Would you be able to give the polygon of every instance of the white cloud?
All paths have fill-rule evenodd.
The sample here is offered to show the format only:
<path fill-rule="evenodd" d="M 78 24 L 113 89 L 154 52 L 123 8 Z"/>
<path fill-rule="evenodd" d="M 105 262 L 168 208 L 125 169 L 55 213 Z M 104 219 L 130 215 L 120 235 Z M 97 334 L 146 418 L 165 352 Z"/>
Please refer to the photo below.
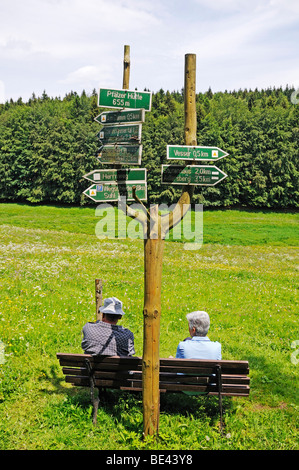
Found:
<path fill-rule="evenodd" d="M 299 0 L 291 0 L 168 0 L 25 0 L 0 0 L 1 31 L 0 38 L 1 81 L 5 82 L 7 96 L 30 98 L 33 91 L 46 90 L 49 95 L 62 95 L 75 87 L 78 92 L 84 88 L 87 92 L 97 86 L 122 87 L 123 49 L 125 44 L 131 45 L 131 70 L 130 87 L 141 89 L 145 87 L 155 91 L 161 88 L 173 90 L 183 88 L 184 54 L 191 52 L 197 54 L 198 89 L 205 90 L 211 85 L 213 89 L 238 88 L 249 82 L 258 87 L 268 81 L 268 86 L 273 86 L 278 77 L 282 85 L 294 82 L 297 78 L 296 56 L 299 39 Z"/>
<path fill-rule="evenodd" d="M 60 82 L 72 86 L 79 86 L 87 90 L 95 87 L 104 86 L 108 86 L 112 79 L 114 71 L 104 65 L 100 67 L 99 66 L 87 65 L 80 68 L 74 71 L 69 73 L 65 79 L 60 80 Z"/>

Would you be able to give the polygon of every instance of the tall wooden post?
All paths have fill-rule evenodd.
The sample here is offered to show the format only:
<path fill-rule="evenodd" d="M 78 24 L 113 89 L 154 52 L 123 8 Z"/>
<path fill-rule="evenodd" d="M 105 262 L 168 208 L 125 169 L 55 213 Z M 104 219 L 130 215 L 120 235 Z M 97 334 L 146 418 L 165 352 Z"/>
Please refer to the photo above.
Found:
<path fill-rule="evenodd" d="M 130 47 L 129 45 L 125 45 L 124 48 L 124 58 L 123 77 L 123 89 L 129 89 L 130 71 Z"/>
<path fill-rule="evenodd" d="M 197 135 L 196 137 L 197 129 L 196 102 L 196 54 L 185 54 L 185 69 L 184 98 L 185 124 L 185 145 L 196 146 L 197 144 Z"/>
<path fill-rule="evenodd" d="M 158 205 L 151 207 L 150 218 L 147 223 L 148 224 L 147 237 L 144 241 L 144 308 L 143 312 L 144 318 L 143 355 L 142 367 L 143 375 L 143 429 L 144 435 L 153 435 L 158 433 L 159 425 L 160 401 L 159 382 L 159 364 L 160 360 L 159 349 L 160 330 L 161 298 L 162 261 L 163 257 L 164 241 L 161 237 L 161 233 L 160 218 L 158 212 Z"/>
<path fill-rule="evenodd" d="M 144 436 L 158 434 L 160 406 L 159 377 L 159 364 L 160 360 L 159 353 L 161 302 L 161 292 L 162 264 L 165 234 L 170 228 L 181 220 L 190 204 L 193 191 L 193 187 L 189 185 L 184 187 L 180 198 L 174 210 L 169 217 L 169 226 L 164 224 L 158 213 L 158 206 L 152 207 L 147 222 L 147 238 L 144 242 L 144 312 L 143 373 L 143 424 Z M 185 54 L 185 145 L 196 145 L 197 140 L 196 135 L 197 130 L 196 107 L 196 54 Z"/>
<path fill-rule="evenodd" d="M 159 377 L 159 366 L 160 360 L 159 351 L 161 304 L 162 263 L 165 237 L 168 231 L 182 219 L 189 208 L 193 191 L 193 185 L 183 186 L 182 194 L 173 211 L 169 212 L 169 217 L 162 218 L 158 212 L 158 205 L 152 206 L 149 211 L 136 196 L 136 187 L 133 186 L 133 198 L 140 204 L 141 210 L 134 210 L 121 200 L 120 207 L 128 216 L 138 220 L 142 224 L 145 236 L 144 243 L 144 307 L 143 311 L 144 325 L 142 371 L 143 407 L 143 426 L 144 436 L 158 434 L 160 406 Z M 195 78 L 196 58 L 195 54 L 186 54 L 185 59 L 185 145 L 196 145 L 196 109 Z M 125 46 L 124 71 L 123 88 L 129 89 L 129 70 L 130 66 L 129 51 L 129 46 Z"/>

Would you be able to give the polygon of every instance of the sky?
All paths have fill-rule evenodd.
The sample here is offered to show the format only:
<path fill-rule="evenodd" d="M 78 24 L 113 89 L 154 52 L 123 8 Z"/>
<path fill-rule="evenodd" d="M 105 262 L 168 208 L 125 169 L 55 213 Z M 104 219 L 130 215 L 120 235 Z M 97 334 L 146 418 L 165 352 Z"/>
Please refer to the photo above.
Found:
<path fill-rule="evenodd" d="M 299 0 L 41 0 L 0 0 L 0 104 L 10 99 L 27 101 L 32 95 L 41 96 L 44 90 L 51 97 L 58 96 L 62 98 L 71 91 L 91 93 L 93 89 L 106 88 L 122 89 L 124 45 L 130 45 L 130 89 L 157 91 L 162 88 L 171 91 L 180 91 L 184 85 L 184 70 L 185 54 L 196 54 L 196 92 L 204 92 L 211 88 L 213 92 L 285 86 L 299 87 Z"/>

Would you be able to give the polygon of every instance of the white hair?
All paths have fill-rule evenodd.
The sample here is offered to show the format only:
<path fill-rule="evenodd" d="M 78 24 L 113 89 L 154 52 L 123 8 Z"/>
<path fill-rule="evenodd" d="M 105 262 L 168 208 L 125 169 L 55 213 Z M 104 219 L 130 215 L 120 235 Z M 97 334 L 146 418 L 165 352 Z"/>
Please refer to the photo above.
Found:
<path fill-rule="evenodd" d="M 190 329 L 191 329 L 195 328 L 196 332 L 196 336 L 206 336 L 208 332 L 210 325 L 210 319 L 208 314 L 204 311 L 193 311 L 195 312 L 187 313 L 186 317 L 188 321 Z"/>

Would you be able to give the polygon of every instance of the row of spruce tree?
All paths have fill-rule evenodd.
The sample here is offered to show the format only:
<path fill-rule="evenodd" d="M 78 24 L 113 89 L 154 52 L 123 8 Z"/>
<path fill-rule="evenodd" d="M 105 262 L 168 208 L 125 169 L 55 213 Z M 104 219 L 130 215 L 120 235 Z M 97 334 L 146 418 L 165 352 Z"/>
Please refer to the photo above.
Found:
<path fill-rule="evenodd" d="M 197 94 L 197 145 L 217 146 L 230 154 L 226 157 L 214 163 L 229 176 L 216 186 L 195 186 L 193 203 L 201 203 L 208 207 L 235 207 L 285 209 L 293 209 L 299 206 L 298 164 L 299 156 L 299 104 L 294 104 L 291 96 L 294 89 L 288 87 L 213 93 L 211 89 L 204 93 Z M 95 156 L 99 147 L 97 134 L 102 126 L 93 119 L 104 110 L 97 107 L 97 94 L 95 90 L 89 95 L 84 90 L 81 95 L 71 92 L 64 97 L 51 98 L 44 92 L 41 97 L 32 96 L 25 104 L 21 98 L 15 102 L 11 100 L 0 106 L 0 201 L 82 205 L 92 204 L 91 200 L 81 193 L 90 185 L 83 175 L 93 170 L 109 166 L 100 164 Z M 161 184 L 161 165 L 170 162 L 166 160 L 166 144 L 184 145 L 184 90 L 173 92 L 161 90 L 153 95 L 151 112 L 146 112 L 146 120 L 142 127 L 142 139 L 143 149 L 141 166 L 148 169 L 148 203 L 172 203 L 177 201 L 181 191 L 180 186 Z"/>

